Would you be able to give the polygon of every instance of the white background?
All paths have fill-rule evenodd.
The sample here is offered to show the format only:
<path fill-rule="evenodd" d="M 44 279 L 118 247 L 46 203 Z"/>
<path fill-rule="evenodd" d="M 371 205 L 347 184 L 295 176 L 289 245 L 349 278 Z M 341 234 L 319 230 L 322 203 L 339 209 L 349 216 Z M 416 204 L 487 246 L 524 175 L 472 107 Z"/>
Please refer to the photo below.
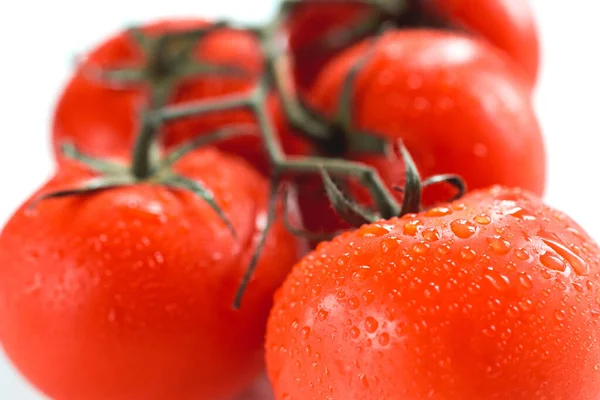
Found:
<path fill-rule="evenodd" d="M 21 0 L 22 1 L 0 1 L 0 225 L 4 224 L 14 209 L 51 174 L 53 166 L 49 152 L 50 118 L 55 100 L 68 76 L 74 56 L 123 26 L 160 17 L 197 15 L 207 17 L 227 16 L 256 21 L 271 14 L 274 0 L 171 0 L 164 2 L 117 1 Z M 570 215 L 600 241 L 600 209 L 598 197 L 600 182 L 600 62 L 599 52 L 600 26 L 597 19 L 600 3 L 589 0 L 531 0 L 537 14 L 544 50 L 542 73 L 536 96 L 536 104 L 546 136 L 550 163 L 547 202 Z M 0 400 L 34 400 L 42 398 L 25 384 L 0 353 Z"/>

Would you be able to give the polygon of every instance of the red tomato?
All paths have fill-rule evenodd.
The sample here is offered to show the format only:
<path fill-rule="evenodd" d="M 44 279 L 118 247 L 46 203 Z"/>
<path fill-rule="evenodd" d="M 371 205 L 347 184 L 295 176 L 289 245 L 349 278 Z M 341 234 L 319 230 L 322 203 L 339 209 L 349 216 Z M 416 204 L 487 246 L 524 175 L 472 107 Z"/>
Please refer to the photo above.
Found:
<path fill-rule="evenodd" d="M 0 341 L 15 366 L 39 389 L 55 400 L 100 400 L 229 399 L 249 386 L 263 370 L 263 349 L 265 326 L 273 294 L 300 255 L 299 241 L 286 230 L 280 218 L 274 222 L 254 276 L 245 295 L 241 310 L 232 310 L 234 295 L 256 247 L 260 228 L 266 223 L 267 182 L 245 163 L 207 148 L 183 159 L 174 167 L 177 173 L 203 183 L 209 189 L 237 232 L 237 241 L 223 222 L 206 202 L 191 192 L 148 183 L 101 191 L 83 196 L 43 200 L 31 209 L 31 200 L 16 212 L 0 235 Z M 66 164 L 55 177 L 41 189 L 42 193 L 73 186 L 92 175 L 80 167 Z"/>
<path fill-rule="evenodd" d="M 123 156 L 131 151 L 137 133 L 139 114 L 143 106 L 148 104 L 150 96 L 148 85 L 138 84 L 129 85 L 115 89 L 105 82 L 90 77 L 94 70 L 102 69 L 147 66 L 149 62 L 144 56 L 130 33 L 123 32 L 106 41 L 91 52 L 80 66 L 66 88 L 58 103 L 54 119 L 53 140 L 60 160 L 58 149 L 64 141 L 72 142 L 85 153 L 102 157 Z M 258 42 L 253 35 L 241 31 L 219 30 L 201 39 L 194 50 L 194 60 L 211 65 L 224 65 L 238 68 L 249 76 L 218 76 L 214 74 L 199 75 L 177 84 L 169 104 L 178 104 L 201 100 L 208 100 L 227 95 L 243 95 L 254 87 L 257 75 L 261 72 L 262 56 Z M 201 134 L 216 130 L 227 124 L 251 124 L 255 122 L 254 115 L 244 110 L 216 112 L 209 115 L 173 122 L 164 130 L 164 143 L 169 148 Z M 224 150 L 239 154 L 264 171 L 266 162 L 260 140 L 256 137 L 246 136 L 229 140 L 220 146 Z M 209 25 L 204 20 L 168 20 L 151 24 L 142 28 L 143 33 L 149 37 L 175 33 Z M 269 106 L 286 150 L 291 153 L 302 152 L 303 144 L 290 133 L 275 98 L 271 98 Z M 156 72 L 158 79 L 167 79 L 175 74 L 174 65 L 167 64 L 167 69 Z"/>
<path fill-rule="evenodd" d="M 353 98 L 353 125 L 358 129 L 374 133 L 393 141 L 401 139 L 412 155 L 423 177 L 439 174 L 452 173 L 462 176 L 471 190 L 497 184 L 524 188 L 539 195 L 543 193 L 545 184 L 545 153 L 543 140 L 526 84 L 504 56 L 486 43 L 453 33 L 423 30 L 390 31 L 373 44 L 359 44 L 336 57 L 321 74 L 309 98 L 315 108 L 331 116 L 336 114 L 345 79 L 351 68 L 369 52 L 371 58 L 357 76 Z M 402 184 L 404 180 L 403 163 L 379 157 L 370 156 L 354 159 L 373 165 L 389 185 Z M 324 225 L 328 218 L 322 216 L 329 207 L 325 199 L 320 199 L 321 205 L 315 207 L 316 200 L 300 200 L 322 211 L 309 214 L 305 224 L 313 230 L 331 230 L 336 226 Z M 425 199 L 426 205 L 450 197 L 443 188 L 430 190 Z"/>
<path fill-rule="evenodd" d="M 424 4 L 422 6 L 423 12 L 438 16 L 459 28 L 463 28 L 481 37 L 508 54 L 516 63 L 520 65 L 532 85 L 536 82 L 540 60 L 539 39 L 536 23 L 533 12 L 528 0 L 481 0 L 477 1 L 465 0 L 422 0 Z"/>
<path fill-rule="evenodd" d="M 531 86 L 535 85 L 539 63 L 539 40 L 534 16 L 528 0 L 409 0 L 407 9 L 396 21 L 398 27 L 409 26 L 418 26 L 443 25 L 449 28 L 463 29 L 488 41 L 508 54 L 523 69 Z M 307 0 L 296 11 L 290 24 L 290 44 L 294 52 L 297 66 L 296 73 L 297 83 L 303 88 L 309 88 L 324 64 L 336 52 L 318 51 L 318 45 L 324 36 L 365 18 L 369 12 L 369 8 L 363 5 L 353 4 L 339 4 L 315 5 L 322 0 Z"/>
<path fill-rule="evenodd" d="M 573 400 L 596 399 L 600 396 L 600 348 L 596 345 L 600 339 L 600 248 L 577 224 L 564 214 L 545 205 L 536 197 L 520 190 L 495 187 L 490 190 L 472 192 L 460 201 L 422 213 L 366 225 L 323 244 L 297 264 L 276 296 L 267 329 L 267 368 L 277 399 L 434 400 L 476 399 L 528 400 L 532 399 Z"/>

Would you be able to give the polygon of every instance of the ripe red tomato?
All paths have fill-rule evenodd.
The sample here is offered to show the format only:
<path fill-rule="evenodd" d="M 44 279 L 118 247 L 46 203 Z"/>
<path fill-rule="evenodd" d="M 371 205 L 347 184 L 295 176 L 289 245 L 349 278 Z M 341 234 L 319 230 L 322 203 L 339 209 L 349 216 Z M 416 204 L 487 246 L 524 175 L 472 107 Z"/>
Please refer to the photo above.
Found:
<path fill-rule="evenodd" d="M 418 26 L 443 25 L 452 29 L 456 28 L 465 30 L 488 41 L 508 54 L 524 71 L 531 86 L 535 85 L 539 64 L 539 40 L 534 16 L 528 0 L 411 0 L 407 2 L 407 9 L 396 21 L 398 27 L 409 26 Z M 295 56 L 297 67 L 295 72 L 297 81 L 301 88 L 309 88 L 323 65 L 336 53 L 332 51 L 314 51 L 324 36 L 356 22 L 368 15 L 370 8 L 360 4 L 340 4 L 316 5 L 322 0 L 307 0 L 296 11 L 290 24 L 290 44 Z"/>
<path fill-rule="evenodd" d="M 263 349 L 265 326 L 273 294 L 300 255 L 299 241 L 287 231 L 281 219 L 275 221 L 240 310 L 232 310 L 234 295 L 256 247 L 261 227 L 265 224 L 268 191 L 265 179 L 243 162 L 209 148 L 183 158 L 175 167 L 176 173 L 201 182 L 209 189 L 237 232 L 237 240 L 207 203 L 191 192 L 148 183 L 101 191 L 79 197 L 66 197 L 45 200 L 30 208 L 31 200 L 16 212 L 0 236 L 0 341 L 15 366 L 36 386 L 55 400 L 97 400 L 229 399 L 249 386 L 264 369 Z M 55 177 L 41 189 L 42 193 L 73 186 L 92 175 L 89 171 L 66 163 Z"/>
<path fill-rule="evenodd" d="M 566 215 L 545 205 L 536 197 L 520 190 L 495 187 L 488 190 L 472 192 L 460 201 L 422 213 L 366 225 L 323 244 L 297 264 L 276 296 L 267 329 L 267 368 L 277 399 L 310 400 L 314 399 L 397 400 L 511 399 L 582 400 L 600 397 L 600 316 L 600 249 L 586 233 Z"/>
<path fill-rule="evenodd" d="M 91 76 L 96 70 L 129 67 L 143 67 L 149 64 L 132 35 L 126 32 L 122 32 L 102 43 L 91 52 L 79 67 L 59 100 L 54 117 L 53 139 L 57 156 L 61 160 L 59 149 L 63 142 L 70 141 L 87 154 L 104 157 L 123 156 L 131 151 L 138 130 L 139 111 L 148 104 L 150 97 L 148 85 L 134 84 L 116 88 Z M 200 39 L 193 52 L 194 60 L 210 65 L 221 65 L 240 68 L 241 76 L 206 74 L 187 79 L 176 86 L 169 104 L 178 104 L 236 94 L 243 95 L 253 88 L 262 65 L 262 56 L 258 42 L 254 36 L 245 32 L 220 29 Z M 170 123 L 163 131 L 164 144 L 169 148 L 201 134 L 217 130 L 227 124 L 251 124 L 255 122 L 254 115 L 244 110 L 220 112 Z M 261 142 L 257 137 L 241 136 L 220 144 L 221 149 L 243 156 L 251 163 L 264 170 L 266 163 Z M 142 32 L 150 38 L 208 26 L 204 20 L 165 20 L 141 27 Z M 274 97 L 270 99 L 269 109 L 275 121 L 285 149 L 291 153 L 302 152 L 304 143 L 291 134 L 279 109 L 279 104 Z M 163 69 L 153 72 L 158 80 L 165 80 L 177 73 L 175 65 L 167 62 Z"/>
<path fill-rule="evenodd" d="M 353 125 L 356 129 L 375 133 L 393 141 L 401 139 L 412 155 L 423 177 L 447 173 L 457 174 L 463 177 L 469 189 L 483 188 L 495 184 L 524 188 L 537 194 L 543 194 L 545 183 L 545 153 L 543 140 L 526 84 L 503 55 L 484 42 L 454 33 L 423 30 L 405 30 L 386 33 L 374 44 L 362 43 L 339 55 L 322 72 L 309 98 L 314 108 L 333 117 L 337 112 L 345 79 L 352 67 L 368 53 L 370 58 L 355 80 L 352 115 Z M 354 158 L 373 165 L 388 185 L 403 184 L 404 170 L 402 163 L 375 156 Z M 301 202 L 322 211 L 312 213 L 306 221 L 307 226 L 313 230 L 331 230 L 330 218 L 322 217 L 329 207 L 325 199 L 311 201 L 301 198 Z M 449 198 L 447 190 L 441 186 L 426 193 L 425 203 L 430 204 Z"/>

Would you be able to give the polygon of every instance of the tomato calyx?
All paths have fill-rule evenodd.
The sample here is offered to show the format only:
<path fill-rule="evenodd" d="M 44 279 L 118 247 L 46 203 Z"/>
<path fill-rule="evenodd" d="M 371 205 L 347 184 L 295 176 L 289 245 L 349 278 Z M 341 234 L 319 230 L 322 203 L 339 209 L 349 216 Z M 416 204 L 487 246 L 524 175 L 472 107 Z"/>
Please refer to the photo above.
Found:
<path fill-rule="evenodd" d="M 125 65 L 112 68 L 91 65 L 82 67 L 84 74 L 89 78 L 111 87 L 122 88 L 142 85 L 147 87 L 150 97 L 149 102 L 153 108 L 165 105 L 171 98 L 178 85 L 187 80 L 207 75 L 218 75 L 242 78 L 249 78 L 249 72 L 234 65 L 219 65 L 195 59 L 195 50 L 200 40 L 218 30 L 223 24 L 217 22 L 200 28 L 152 35 L 145 34 L 139 27 L 128 28 L 127 34 L 134 43 L 142 55 L 144 60 L 141 65 L 135 66 Z"/>
<path fill-rule="evenodd" d="M 142 128 L 138 138 L 137 150 L 144 148 L 139 142 L 146 143 L 144 157 L 139 155 L 130 166 L 123 163 L 92 157 L 80 152 L 72 143 L 66 143 L 61 146 L 61 151 L 66 158 L 73 160 L 84 165 L 92 171 L 96 172 L 98 176 L 79 183 L 77 186 L 44 194 L 30 202 L 29 207 L 35 207 L 39 202 L 55 198 L 79 195 L 86 195 L 99 191 L 144 183 L 161 185 L 175 189 L 190 191 L 209 204 L 226 226 L 233 237 L 237 239 L 237 233 L 232 223 L 225 214 L 214 197 L 213 193 L 200 182 L 185 177 L 176 173 L 173 168 L 176 163 L 191 152 L 213 142 L 230 138 L 234 136 L 254 134 L 254 127 L 248 124 L 232 125 L 209 134 L 200 136 L 182 144 L 164 155 L 160 154 L 153 140 L 160 126 L 145 113 L 142 117 Z M 144 167 L 140 168 L 138 164 L 142 158 Z"/>
<path fill-rule="evenodd" d="M 396 149 L 401 155 L 405 168 L 405 184 L 403 188 L 397 187 L 393 188 L 403 194 L 403 200 L 398 215 L 387 215 L 378 210 L 369 209 L 353 199 L 341 188 L 340 182 L 330 176 L 326 170 L 322 169 L 321 174 L 327 196 L 337 214 L 350 224 L 357 227 L 366 224 L 375 222 L 382 219 L 389 219 L 393 217 L 400 217 L 407 214 L 419 213 L 423 210 L 421 202 L 423 190 L 425 187 L 441 183 L 446 183 L 456 188 L 456 194 L 449 202 L 456 200 L 463 196 L 467 190 L 465 182 L 460 176 L 452 174 L 436 175 L 423 180 L 420 175 L 414 161 L 405 146 L 399 140 L 396 144 Z"/>

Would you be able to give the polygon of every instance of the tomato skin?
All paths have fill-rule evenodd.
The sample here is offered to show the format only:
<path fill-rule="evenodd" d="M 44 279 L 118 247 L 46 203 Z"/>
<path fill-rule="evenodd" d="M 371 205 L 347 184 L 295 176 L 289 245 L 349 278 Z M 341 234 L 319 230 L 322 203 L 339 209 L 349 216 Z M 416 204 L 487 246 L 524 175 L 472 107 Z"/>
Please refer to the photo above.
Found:
<path fill-rule="evenodd" d="M 459 34 L 425 30 L 390 31 L 377 41 L 370 60 L 357 76 L 353 100 L 353 123 L 356 128 L 382 136 L 393 141 L 401 139 L 413 157 L 423 177 L 448 173 L 458 174 L 464 179 L 469 189 L 483 188 L 495 184 L 524 188 L 539 195 L 544 192 L 546 173 L 545 149 L 542 135 L 525 82 L 503 55 L 487 44 Z M 322 72 L 310 95 L 312 107 L 332 117 L 337 111 L 345 78 L 354 64 L 369 51 L 369 44 L 362 43 L 337 56 Z M 402 185 L 405 180 L 402 160 L 387 160 L 382 157 L 370 156 L 353 159 L 375 166 L 388 186 Z M 425 204 L 428 205 L 451 198 L 451 194 L 443 188 L 433 188 L 426 193 Z M 331 230 L 331 226 L 320 225 L 316 224 L 308 228 Z"/>
<path fill-rule="evenodd" d="M 324 243 L 298 263 L 276 295 L 267 330 L 267 368 L 277 399 L 433 400 L 474 399 L 523 400 L 527 399 L 568 400 L 596 399 L 600 394 L 600 350 L 596 345 L 600 335 L 600 323 L 597 300 L 600 283 L 600 249 L 586 233 L 566 215 L 542 204 L 538 198 L 519 189 L 495 188 L 472 192 L 461 201 L 423 213 L 367 225 Z"/>
<path fill-rule="evenodd" d="M 486 40 L 509 55 L 523 70 L 531 84 L 535 84 L 538 73 L 540 58 L 539 38 L 536 21 L 529 0 L 491 0 L 474 2 L 467 0 L 424 0 L 424 9 L 431 14 L 436 14 L 457 26 L 475 34 Z"/>
<path fill-rule="evenodd" d="M 127 33 L 121 32 L 95 48 L 78 68 L 59 100 L 55 112 L 53 130 L 53 141 L 56 155 L 60 163 L 64 160 L 60 152 L 60 145 L 66 141 L 73 142 L 82 152 L 101 157 L 125 157 L 131 153 L 139 128 L 139 115 L 149 98 L 148 87 L 139 86 L 113 88 L 88 76 L 88 70 L 144 65 L 145 60 L 137 45 Z M 262 57 L 258 41 L 250 34 L 239 31 L 222 30 L 211 34 L 200 40 L 195 52 L 196 59 L 210 64 L 236 66 L 248 73 L 247 77 L 205 75 L 182 82 L 175 90 L 171 104 L 179 104 L 194 101 L 215 99 L 227 95 L 243 95 L 254 87 L 258 75 L 261 71 Z M 169 123 L 163 133 L 164 145 L 169 149 L 203 133 L 209 133 L 230 124 L 255 124 L 255 119 L 251 113 L 243 110 L 225 111 Z M 218 144 L 221 149 L 243 157 L 263 172 L 267 167 L 262 145 L 257 136 L 241 136 Z M 303 153 L 308 145 L 292 134 L 286 123 L 277 100 L 274 96 L 269 101 L 268 106 L 284 147 L 291 154 Z M 150 36 L 203 27 L 209 23 L 199 20 L 164 20 L 143 27 L 141 31 Z"/>
<path fill-rule="evenodd" d="M 190 192 L 149 184 L 143 184 L 98 192 L 82 197 L 68 197 L 43 201 L 32 209 L 27 208 L 30 201 L 15 213 L 0 236 L 0 342 L 15 365 L 35 386 L 55 400 L 101 400 L 229 399 L 249 386 L 264 369 L 263 349 L 265 325 L 274 292 L 301 254 L 300 242 L 286 230 L 280 217 L 273 225 L 253 279 L 239 311 L 232 310 L 233 298 L 257 243 L 259 227 L 265 222 L 267 182 L 245 163 L 208 148 L 188 156 L 177 164 L 176 171 L 184 176 L 204 182 L 237 230 L 237 241 L 208 204 Z M 72 186 L 92 174 L 73 165 L 65 165 L 40 193 Z"/>
<path fill-rule="evenodd" d="M 409 13 L 414 14 L 408 19 L 429 19 L 433 17 L 449 27 L 462 29 L 489 42 L 504 52 L 518 64 L 526 75 L 530 86 L 536 83 L 539 65 L 539 41 L 536 23 L 528 0 L 411 0 Z M 308 48 L 318 42 L 320 38 L 336 30 L 350 25 L 369 14 L 369 9 L 363 5 L 349 4 L 314 5 L 321 0 L 307 0 L 296 11 L 290 24 L 290 45 L 294 53 L 297 67 L 295 71 L 297 84 L 304 89 L 310 88 L 322 67 L 334 56 L 336 52 L 317 52 L 315 56 L 309 54 Z M 398 22 L 401 29 L 407 22 L 402 20 Z"/>

